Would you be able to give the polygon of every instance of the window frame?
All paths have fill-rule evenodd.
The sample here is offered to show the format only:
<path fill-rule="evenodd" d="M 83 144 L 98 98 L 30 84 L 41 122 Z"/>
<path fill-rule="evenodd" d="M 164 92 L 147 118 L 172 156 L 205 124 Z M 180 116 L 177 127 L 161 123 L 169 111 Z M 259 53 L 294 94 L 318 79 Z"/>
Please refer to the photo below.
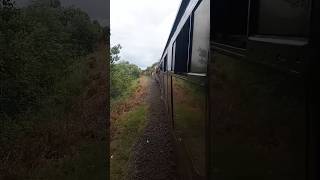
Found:
<path fill-rule="evenodd" d="M 163 72 L 167 72 L 167 69 L 168 65 L 167 67 L 168 61 L 168 55 L 167 53 L 164 57 L 163 62 Z"/>
<path fill-rule="evenodd" d="M 160 65 L 160 71 L 163 72 L 163 60 L 161 60 Z"/>
<path fill-rule="evenodd" d="M 282 35 L 262 34 L 257 33 L 258 29 L 258 25 L 259 17 L 258 19 L 259 7 L 259 2 L 255 0 L 249 0 L 249 6 L 248 27 L 248 40 L 252 41 L 268 43 L 280 44 L 284 45 L 303 46 L 307 45 L 309 43 L 310 33 L 311 14 L 312 10 L 312 1 L 314 0 L 308 0 L 308 22 L 306 23 L 307 27 L 307 36 L 297 36 L 287 35 L 289 36 Z"/>
<path fill-rule="evenodd" d="M 182 27 L 179 32 L 175 38 L 173 42 L 172 51 L 173 52 L 172 59 L 172 65 L 171 67 L 174 74 L 182 74 L 180 75 L 187 74 L 189 71 L 190 53 L 190 42 L 192 41 L 190 35 L 190 34 L 192 31 L 191 27 L 192 21 L 192 15 L 193 14 L 189 15 L 187 19 L 184 23 Z M 186 23 L 189 23 L 188 32 L 188 39 L 187 54 L 187 58 L 185 63 L 183 67 L 185 68 L 185 71 L 178 71 L 176 70 L 177 48 L 177 44 L 179 45 L 178 41 L 179 36 L 184 29 Z"/>
<path fill-rule="evenodd" d="M 190 25 L 190 32 L 189 37 L 190 41 L 189 46 L 189 51 L 188 66 L 188 70 L 187 74 L 189 75 L 200 76 L 206 76 L 208 72 L 202 73 L 191 72 L 192 60 L 193 43 L 194 27 L 194 21 L 195 13 L 198 9 L 201 4 L 204 0 L 199 0 L 199 1 L 193 10 L 190 16 L 191 17 L 190 20 L 191 20 Z M 211 29 L 209 29 L 209 48 L 208 46 L 209 50 L 208 54 L 209 53 L 210 55 L 210 51 L 211 33 Z M 211 5 L 212 1 L 211 3 L 210 1 L 209 20 L 210 18 L 209 23 L 211 23 Z M 207 66 L 209 61 L 209 54 L 208 56 L 206 68 L 207 70 Z M 211 28 L 211 25 L 209 25 L 209 28 Z"/>
<path fill-rule="evenodd" d="M 171 61 L 172 61 L 170 70 L 175 74 L 177 74 L 187 76 L 197 76 L 202 77 L 207 76 L 207 72 L 203 73 L 199 73 L 191 72 L 192 51 L 193 43 L 194 18 L 194 14 L 195 12 L 203 1 L 204 0 L 199 0 L 188 17 L 184 24 L 175 38 L 172 44 L 172 52 Z M 188 52 L 186 65 L 187 67 L 186 72 L 180 72 L 175 70 L 176 61 L 176 57 L 177 39 L 180 34 L 180 33 L 187 22 L 188 21 L 190 21 L 189 27 L 188 46 L 187 50 Z M 209 37 L 209 49 L 210 49 L 210 44 L 211 40 Z M 209 36 L 211 36 L 211 31 L 210 29 Z M 208 57 L 208 62 L 209 60 L 209 55 Z M 211 15 L 209 15 L 210 17 L 211 20 Z M 210 11 L 211 13 L 211 9 L 210 7 Z M 209 54 L 210 54 L 210 50 L 209 50 Z M 210 23 L 212 22 L 210 21 L 209 21 Z"/>
<path fill-rule="evenodd" d="M 244 54 L 247 48 L 247 43 L 246 43 L 245 47 L 241 47 L 233 45 L 229 43 L 221 42 L 217 41 L 216 35 L 217 29 L 217 27 L 215 23 L 215 19 L 217 19 L 216 15 L 214 11 L 215 6 L 215 2 L 218 0 L 215 0 L 211 2 L 210 7 L 210 23 L 212 23 L 210 26 L 210 44 L 211 44 L 220 48 L 229 50 L 230 51 L 234 51 L 241 54 Z M 250 10 L 250 4 L 252 0 L 247 0 L 248 4 L 247 9 L 247 14 L 245 28 L 246 26 L 246 31 L 244 34 L 245 38 L 244 38 L 246 42 L 248 41 L 249 24 Z M 233 41 L 236 42 L 238 41 Z M 220 0 L 222 1 L 224 0 Z"/>

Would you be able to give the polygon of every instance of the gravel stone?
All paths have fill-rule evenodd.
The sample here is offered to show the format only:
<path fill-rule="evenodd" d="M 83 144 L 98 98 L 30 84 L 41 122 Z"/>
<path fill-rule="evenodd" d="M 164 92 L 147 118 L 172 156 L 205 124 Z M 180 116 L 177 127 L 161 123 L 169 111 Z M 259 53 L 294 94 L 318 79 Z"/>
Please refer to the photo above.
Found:
<path fill-rule="evenodd" d="M 155 80 L 151 79 L 150 81 L 148 97 L 147 98 L 147 102 L 149 106 L 147 116 L 147 124 L 143 134 L 136 143 L 133 147 L 130 159 L 129 160 L 127 179 L 132 180 L 176 180 L 176 159 L 174 145 L 173 130 L 171 124 L 168 120 L 164 104 L 160 97 L 161 95 L 159 86 Z"/>

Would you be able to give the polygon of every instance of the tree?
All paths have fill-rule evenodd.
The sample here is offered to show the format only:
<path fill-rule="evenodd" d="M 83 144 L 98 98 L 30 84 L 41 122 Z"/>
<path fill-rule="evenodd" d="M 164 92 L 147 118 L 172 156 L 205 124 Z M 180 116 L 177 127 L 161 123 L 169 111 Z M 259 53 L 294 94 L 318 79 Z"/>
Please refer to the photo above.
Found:
<path fill-rule="evenodd" d="M 114 46 L 110 49 L 110 57 L 111 55 L 110 59 L 110 63 L 113 64 L 118 61 L 120 60 L 120 55 L 119 57 L 120 51 L 122 48 L 123 47 L 119 44 Z"/>
<path fill-rule="evenodd" d="M 53 96 L 55 89 L 55 84 L 69 73 L 68 67 L 78 61 L 80 57 L 84 56 L 93 51 L 98 39 L 102 34 L 102 27 L 96 22 L 92 22 L 87 14 L 79 9 L 60 7 L 60 0 L 36 0 L 29 6 L 21 9 L 17 9 L 12 0 L 1 0 L 0 5 L 0 66 L 0 78 L 1 82 L 0 87 L 0 103 L 7 106 L 1 107 L 0 114 L 4 114 L 11 116 L 33 110 L 38 107 L 41 107 L 41 102 L 49 96 Z"/>
<path fill-rule="evenodd" d="M 110 50 L 110 58 L 111 62 L 110 73 L 110 79 L 111 83 L 110 92 L 110 97 L 114 99 L 120 97 L 126 93 L 130 87 L 133 81 L 139 77 L 141 73 L 141 70 L 137 65 L 131 64 L 127 61 L 121 60 L 121 57 L 119 56 L 121 48 L 122 48 L 120 44 L 113 46 Z"/>

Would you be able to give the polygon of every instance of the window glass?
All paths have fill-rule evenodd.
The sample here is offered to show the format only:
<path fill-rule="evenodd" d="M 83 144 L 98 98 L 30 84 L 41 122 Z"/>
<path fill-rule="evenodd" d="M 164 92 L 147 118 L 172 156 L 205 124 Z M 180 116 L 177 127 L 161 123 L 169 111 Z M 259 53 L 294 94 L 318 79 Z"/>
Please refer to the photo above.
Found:
<path fill-rule="evenodd" d="M 308 0 L 259 0 L 258 7 L 258 16 L 257 33 L 260 34 L 273 35 L 296 36 L 306 36 L 307 32 L 308 18 L 308 10 L 309 4 Z"/>
<path fill-rule="evenodd" d="M 174 42 L 172 48 L 172 65 L 171 70 L 175 70 L 172 68 L 174 67 L 175 57 L 176 43 L 177 42 Z"/>
<path fill-rule="evenodd" d="M 197 9 L 194 13 L 193 33 L 192 50 L 191 66 L 190 71 L 194 73 L 206 73 L 207 67 L 208 54 L 210 49 L 209 50 L 210 38 L 210 0 L 203 0 Z"/>
<path fill-rule="evenodd" d="M 167 62 L 167 70 L 170 71 L 171 71 L 172 67 L 172 47 L 170 44 L 168 47 Z"/>
<path fill-rule="evenodd" d="M 248 0 L 215 0 L 213 7 L 214 20 L 213 18 L 214 26 L 214 41 L 220 43 L 229 45 L 242 48 L 246 47 L 247 22 L 248 12 Z"/>
<path fill-rule="evenodd" d="M 167 70 L 167 54 L 164 58 L 164 72 L 168 71 Z"/>
<path fill-rule="evenodd" d="M 184 25 L 176 39 L 175 47 L 176 45 L 175 53 L 174 72 L 187 72 L 187 68 L 189 53 L 189 44 L 190 26 L 190 18 L 189 18 Z"/>

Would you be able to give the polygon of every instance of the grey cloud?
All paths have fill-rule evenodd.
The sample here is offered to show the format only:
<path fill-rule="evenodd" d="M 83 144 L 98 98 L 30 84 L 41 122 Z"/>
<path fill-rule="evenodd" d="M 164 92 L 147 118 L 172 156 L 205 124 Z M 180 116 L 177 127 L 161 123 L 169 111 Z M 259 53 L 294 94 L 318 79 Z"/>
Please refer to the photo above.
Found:
<path fill-rule="evenodd" d="M 125 59 L 140 66 L 141 68 L 145 68 L 160 59 L 161 54 L 166 42 L 177 11 L 181 0 L 139 0 L 135 1 L 129 0 L 111 0 L 111 45 L 121 44 L 123 48 L 120 55 Z"/>

